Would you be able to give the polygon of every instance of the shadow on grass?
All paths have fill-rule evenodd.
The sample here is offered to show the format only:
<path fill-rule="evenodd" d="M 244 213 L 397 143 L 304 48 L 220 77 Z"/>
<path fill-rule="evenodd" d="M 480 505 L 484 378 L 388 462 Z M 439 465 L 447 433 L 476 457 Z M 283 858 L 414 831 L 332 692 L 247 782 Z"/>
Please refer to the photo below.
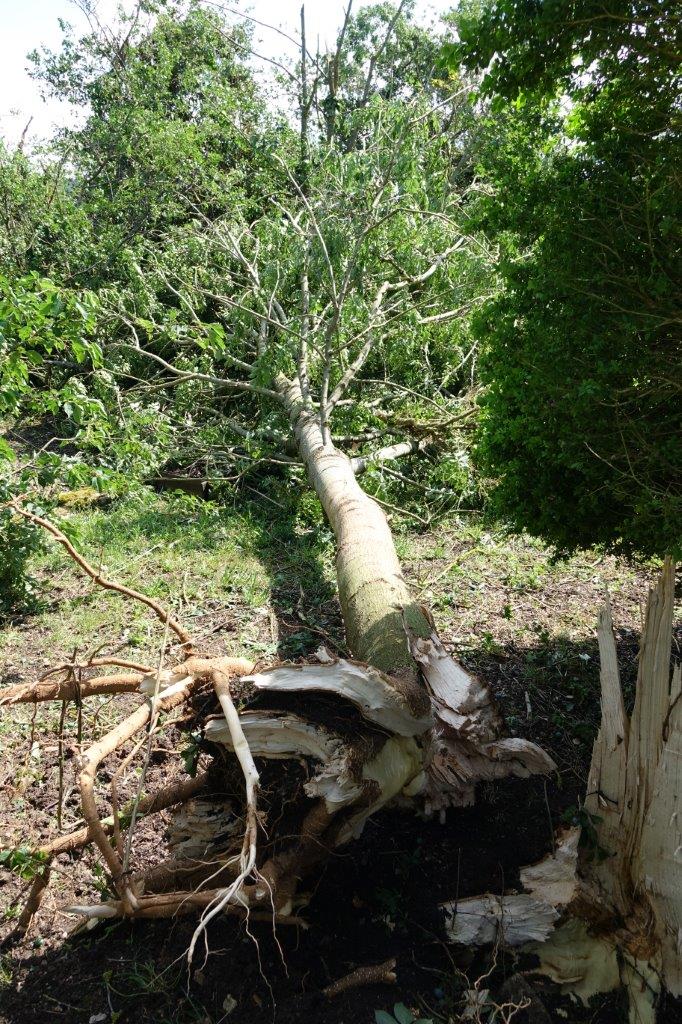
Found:
<path fill-rule="evenodd" d="M 305 492 L 297 497 L 290 496 L 277 506 L 269 502 L 253 503 L 249 506 L 249 516 L 254 532 L 252 550 L 267 570 L 270 580 L 270 603 L 277 621 L 278 657 L 288 660 L 309 656 L 323 643 L 334 652 L 348 654 L 344 642 L 344 629 L 338 601 L 333 564 L 333 537 L 323 518 L 315 496 Z"/>
<path fill-rule="evenodd" d="M 324 642 L 335 651 L 344 651 L 342 622 L 338 606 L 333 570 L 333 538 L 323 520 L 315 496 L 305 492 L 299 495 L 287 493 L 283 487 L 277 501 L 266 495 L 257 500 L 236 499 L 227 495 L 224 503 L 207 502 L 176 492 L 120 504 L 107 511 L 85 518 L 80 532 L 83 542 L 90 551 L 114 547 L 150 549 L 167 547 L 193 561 L 195 571 L 201 571 L 201 561 L 225 546 L 227 577 L 230 565 L 238 564 L 240 556 L 259 563 L 267 580 L 269 602 L 276 621 L 277 656 L 285 660 L 307 656 Z M 235 585 L 226 580 L 225 587 L 239 589 L 238 578 Z M 137 584 L 143 589 L 144 580 L 138 580 Z"/>

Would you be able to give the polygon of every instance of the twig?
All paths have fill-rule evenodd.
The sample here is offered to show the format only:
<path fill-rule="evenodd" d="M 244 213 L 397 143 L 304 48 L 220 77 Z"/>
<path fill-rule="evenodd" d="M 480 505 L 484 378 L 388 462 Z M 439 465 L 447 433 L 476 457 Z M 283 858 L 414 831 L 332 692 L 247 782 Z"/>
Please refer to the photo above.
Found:
<path fill-rule="evenodd" d="M 17 923 L 17 933 L 22 935 L 27 932 L 34 917 L 39 908 L 41 902 L 50 880 L 51 870 L 51 860 L 50 859 L 34 877 L 26 902 Z"/>
<path fill-rule="evenodd" d="M 398 980 L 395 972 L 396 960 L 392 958 L 378 965 L 364 966 L 356 969 L 322 990 L 324 995 L 328 998 L 332 998 L 350 989 L 367 985 L 382 984 L 393 984 Z"/>
<path fill-rule="evenodd" d="M 106 589 L 114 591 L 138 601 L 144 604 L 155 612 L 158 618 L 174 632 L 184 647 L 191 649 L 194 645 L 191 636 L 178 621 L 173 618 L 168 610 L 155 600 L 140 592 L 110 580 L 101 575 L 76 549 L 63 532 L 51 522 L 21 507 L 17 504 L 14 508 L 18 514 L 46 530 L 64 547 L 71 557 L 95 583 Z"/>
<path fill-rule="evenodd" d="M 369 494 L 370 498 L 378 504 L 399 515 L 403 515 L 416 521 L 425 526 L 430 526 L 429 522 L 417 514 L 405 509 L 402 509 L 384 500 L 379 498 L 375 495 Z"/>
<path fill-rule="evenodd" d="M 63 793 L 64 771 L 64 731 L 67 703 L 64 699 L 62 703 L 59 723 L 58 744 L 58 791 L 57 814 L 57 830 L 61 834 L 62 828 Z"/>

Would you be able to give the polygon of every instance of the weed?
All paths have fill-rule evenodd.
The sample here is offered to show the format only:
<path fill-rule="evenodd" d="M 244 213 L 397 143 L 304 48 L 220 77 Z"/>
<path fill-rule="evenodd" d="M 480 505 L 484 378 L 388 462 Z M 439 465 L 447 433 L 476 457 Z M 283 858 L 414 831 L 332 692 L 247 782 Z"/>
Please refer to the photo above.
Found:
<path fill-rule="evenodd" d="M 209 1019 L 204 1008 L 194 1001 L 186 992 L 181 996 L 182 967 L 160 969 L 152 960 L 141 962 L 132 961 L 129 967 L 115 975 L 112 970 L 104 971 L 102 977 L 109 1003 L 111 1024 L 128 1017 L 133 1007 L 136 1020 L 141 1000 L 152 1000 L 158 1024 L 199 1024 Z M 114 999 L 122 1008 L 114 1009 Z"/>
<path fill-rule="evenodd" d="M 107 874 L 101 864 L 94 862 L 91 869 L 93 878 L 93 883 L 95 887 L 104 901 L 116 895 L 112 890 Z"/>
<path fill-rule="evenodd" d="M 181 754 L 185 770 L 192 778 L 196 778 L 198 762 L 201 753 L 201 743 L 202 735 L 200 731 L 193 731 L 188 735 L 184 748 L 182 749 Z"/>
<path fill-rule="evenodd" d="M 0 958 L 0 989 L 8 987 L 12 981 L 12 972 L 11 963 L 9 957 L 2 955 Z"/>
<path fill-rule="evenodd" d="M 498 656 L 503 653 L 503 648 L 496 642 L 492 633 L 485 630 L 480 639 L 481 648 L 487 655 Z"/>
<path fill-rule="evenodd" d="M 601 862 L 612 855 L 599 844 L 598 831 L 597 827 L 604 820 L 601 816 L 590 813 L 583 807 L 572 806 L 567 808 L 562 817 L 565 823 L 580 827 L 580 834 L 579 845 L 584 852 L 587 860 Z"/>
<path fill-rule="evenodd" d="M 27 846 L 21 846 L 0 851 L 0 865 L 11 871 L 24 881 L 31 880 L 39 873 L 47 858 L 46 855 Z"/>

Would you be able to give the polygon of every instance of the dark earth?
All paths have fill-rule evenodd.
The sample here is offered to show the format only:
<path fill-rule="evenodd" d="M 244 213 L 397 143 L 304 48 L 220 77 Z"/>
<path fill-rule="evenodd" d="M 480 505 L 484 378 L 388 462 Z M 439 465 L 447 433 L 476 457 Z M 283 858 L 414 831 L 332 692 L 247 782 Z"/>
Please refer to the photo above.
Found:
<path fill-rule="evenodd" d="M 500 893 L 518 884 L 518 867 L 543 855 L 549 848 L 549 827 L 543 782 L 514 781 L 498 785 L 473 808 L 450 814 L 444 825 L 395 811 L 385 813 L 369 824 L 362 839 L 335 855 L 316 881 L 316 892 L 305 916 L 310 929 L 280 928 L 275 941 L 268 924 L 242 925 L 226 918 L 210 929 L 210 957 L 199 955 L 189 971 L 184 956 L 194 928 L 193 920 L 107 925 L 86 936 L 36 946 L 36 940 L 21 951 L 16 964 L 13 988 L 3 989 L 2 1021 L 30 1024 L 47 1021 L 186 1022 L 233 1020 L 243 1024 L 322 1022 L 345 1024 L 373 1021 L 375 1008 L 389 1009 L 399 1000 L 431 1020 L 454 1020 L 465 989 L 475 987 L 477 979 L 491 970 L 490 958 L 452 949 L 444 943 L 437 907 L 438 901 L 475 894 L 488 887 Z M 597 998 L 588 1009 L 580 1007 L 530 975 L 531 984 L 548 1017 L 536 1006 L 513 1017 L 516 1022 L 561 1021 L 620 1024 L 628 1019 L 624 995 Z M 393 956 L 397 961 L 397 985 L 357 988 L 330 1001 L 319 990 L 358 966 L 379 963 Z M 531 967 L 500 950 L 490 976 L 478 985 L 504 997 L 506 984 Z M 669 1003 L 659 1019 L 667 1024 L 682 1021 L 681 1007 Z M 555 814 L 570 795 L 552 792 Z M 224 1010 L 237 1002 L 228 1019 Z"/>

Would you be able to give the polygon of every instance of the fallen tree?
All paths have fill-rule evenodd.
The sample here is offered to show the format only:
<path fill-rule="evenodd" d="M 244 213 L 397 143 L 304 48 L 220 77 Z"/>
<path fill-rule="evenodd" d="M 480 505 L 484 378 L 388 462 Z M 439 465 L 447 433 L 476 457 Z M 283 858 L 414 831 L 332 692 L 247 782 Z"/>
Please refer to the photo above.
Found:
<path fill-rule="evenodd" d="M 42 863 L 20 924 L 24 930 L 38 907 L 53 856 L 94 842 L 104 862 L 115 898 L 100 905 L 71 908 L 91 921 L 113 916 L 146 917 L 203 911 L 196 938 L 216 913 L 275 913 L 278 919 L 292 918 L 299 882 L 336 847 L 360 833 L 366 819 L 395 798 L 433 811 L 471 803 L 478 781 L 552 770 L 552 761 L 531 742 L 500 738 L 501 721 L 487 687 L 450 658 L 441 646 L 428 612 L 410 599 L 383 511 L 358 487 L 348 457 L 319 442 L 316 423 L 303 418 L 296 433 L 302 435 L 301 452 L 337 535 L 341 603 L 352 652 L 364 656 L 362 661 L 344 661 L 322 654 L 317 664 L 278 666 L 250 675 L 255 666 L 242 658 L 202 658 L 188 632 L 156 600 L 100 577 L 57 526 L 18 503 L 16 513 L 48 531 L 93 580 L 128 599 L 144 601 L 186 652 L 176 664 L 155 671 L 137 663 L 106 657 L 57 669 L 58 676 L 4 691 L 2 703 L 79 700 L 96 695 L 138 692 L 148 699 L 81 755 L 79 781 L 85 827 L 35 850 Z M 244 779 L 245 799 L 238 808 L 211 799 L 211 778 L 184 781 L 119 811 L 112 786 L 112 816 L 100 817 L 95 798 L 96 774 L 105 757 L 134 743 L 126 761 L 140 749 L 139 733 L 151 736 L 160 717 L 212 689 L 215 695 L 214 711 L 202 722 L 207 742 L 235 753 Z M 254 759 L 306 761 L 309 775 L 297 796 L 298 839 L 279 839 L 276 824 L 264 820 L 258 808 L 259 772 Z M 132 836 L 137 816 L 177 806 L 169 857 L 141 876 L 132 870 Z M 253 706 L 238 715 L 231 698 L 230 681 L 243 675 L 253 685 Z M 113 661 L 136 669 L 122 676 L 82 677 Z M 278 830 L 286 838 L 296 831 L 289 818 Z M 260 827 L 268 838 L 261 852 L 257 840 Z M 178 823 L 189 813 L 192 821 L 190 829 Z M 177 888 L 182 881 L 196 888 Z M 315 696 L 324 698 L 317 710 Z"/>
<path fill-rule="evenodd" d="M 335 847 L 360 834 L 365 820 L 391 801 L 408 802 L 432 813 L 472 803 L 478 782 L 551 770 L 552 762 L 535 744 L 502 736 L 502 722 L 487 686 L 447 655 L 429 614 L 408 592 L 384 511 L 358 484 L 352 459 L 333 441 L 347 426 L 358 436 L 352 416 L 372 368 L 405 355 L 425 366 L 437 332 L 454 330 L 468 285 L 459 260 L 473 261 L 456 215 L 460 196 L 453 191 L 451 165 L 460 142 L 443 131 L 459 115 L 459 93 L 433 86 L 429 68 L 419 67 L 418 88 L 393 80 L 392 59 L 384 56 L 402 16 L 402 4 L 394 15 L 374 12 L 379 42 L 364 50 L 348 13 L 335 54 L 310 64 L 303 19 L 296 95 L 301 117 L 299 138 L 286 131 L 268 166 L 268 211 L 253 218 L 248 202 L 212 221 L 201 212 L 179 244 L 192 248 L 192 273 L 176 249 L 166 263 L 152 248 L 135 293 L 101 292 L 103 357 L 114 379 L 139 378 L 158 395 L 180 396 L 179 407 L 215 410 L 221 427 L 244 442 L 253 439 L 289 467 L 292 442 L 334 534 L 339 598 L 352 661 L 324 657 L 319 663 L 263 669 L 231 658 L 204 658 L 187 628 L 157 601 L 103 577 L 52 522 L 17 500 L 13 513 L 52 535 L 95 584 L 147 605 L 165 629 L 159 666 L 125 663 L 125 675 L 97 677 L 95 661 L 63 666 L 55 676 L 6 693 L 5 702 L 84 699 L 91 695 L 143 694 L 144 701 L 81 754 L 78 774 L 84 827 L 35 851 L 42 866 L 22 922 L 25 927 L 46 886 L 54 853 L 93 842 L 106 868 L 112 897 L 99 905 L 71 908 L 88 921 L 202 912 L 189 955 L 217 914 L 266 914 L 291 922 L 304 898 L 299 885 Z M 376 417 L 389 444 L 361 455 L 356 467 L 402 455 L 422 457 L 425 438 L 456 431 L 468 415 L 468 403 L 437 387 L 436 398 L 388 378 L 381 382 L 378 401 L 361 404 L 361 417 Z M 152 737 L 169 711 L 194 715 L 214 762 L 204 788 L 173 787 L 163 795 L 142 796 Z M 134 837 L 138 816 L 175 804 L 169 854 L 145 874 L 134 870 Z M 116 776 L 138 754 L 142 759 L 140 790 L 130 806 L 119 809 Z M 96 785 L 102 762 L 117 751 L 124 754 L 110 787 L 110 815 L 98 807 Z M 159 291 L 176 296 L 175 322 L 183 321 L 179 344 L 169 344 L 164 319 L 157 321 Z M 240 715 L 231 694 L 238 674 L 253 696 Z M 402 415 L 389 415 L 388 397 L 394 387 L 412 403 Z M 270 821 L 260 798 L 266 775 L 270 803 L 288 810 Z M 217 797 L 238 774 L 241 796 L 229 802 Z M 181 652 L 169 661 L 165 643 L 171 635 Z M 353 46 L 365 61 L 359 88 Z M 120 399 L 133 406 L 141 392 L 131 387 Z M 409 61 L 422 59 L 407 35 Z M 441 335 L 444 354 L 455 334 Z M 291 769 L 298 761 L 307 767 L 300 777 Z M 323 89 L 335 103 L 319 104 Z"/>

